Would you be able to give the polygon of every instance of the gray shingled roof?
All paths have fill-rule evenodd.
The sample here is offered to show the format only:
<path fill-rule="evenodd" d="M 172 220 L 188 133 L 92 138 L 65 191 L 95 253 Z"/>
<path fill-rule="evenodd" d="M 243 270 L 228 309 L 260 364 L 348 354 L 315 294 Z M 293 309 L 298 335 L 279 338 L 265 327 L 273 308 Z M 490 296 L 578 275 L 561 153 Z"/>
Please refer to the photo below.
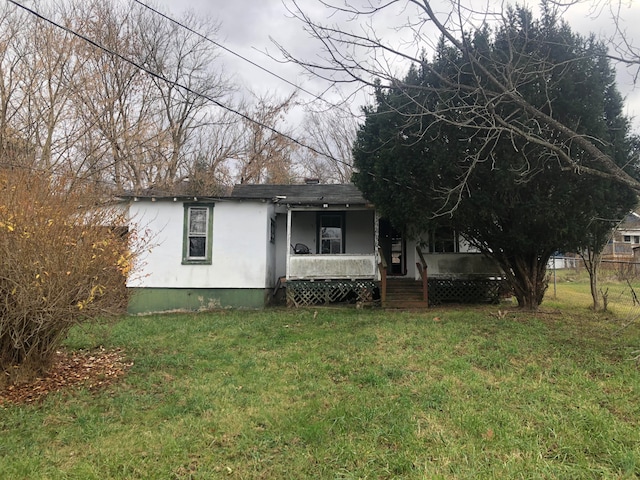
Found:
<path fill-rule="evenodd" d="M 242 184 L 234 186 L 230 198 L 247 199 L 266 199 L 273 200 L 278 199 L 281 203 L 294 204 L 315 205 L 324 204 L 337 205 L 341 204 L 360 205 L 369 204 L 354 184 L 315 184 L 281 185 L 268 185 L 258 184 L 254 185 Z"/>
<path fill-rule="evenodd" d="M 625 218 L 621 224 L 618 228 L 621 229 L 636 229 L 640 228 L 640 218 L 637 214 L 631 213 L 625 217 Z"/>

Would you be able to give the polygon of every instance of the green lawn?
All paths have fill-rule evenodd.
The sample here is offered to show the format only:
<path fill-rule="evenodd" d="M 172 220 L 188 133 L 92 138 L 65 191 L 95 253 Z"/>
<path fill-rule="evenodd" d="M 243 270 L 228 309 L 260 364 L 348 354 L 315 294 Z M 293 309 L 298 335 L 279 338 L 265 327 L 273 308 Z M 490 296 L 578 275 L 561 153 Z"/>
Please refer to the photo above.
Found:
<path fill-rule="evenodd" d="M 595 315 L 587 309 L 590 299 L 576 306 L 582 286 L 563 283 L 536 315 L 503 311 L 510 306 L 444 307 L 422 312 L 394 312 L 353 309 L 226 311 L 211 314 L 126 317 L 114 325 L 74 331 L 67 348 L 124 348 L 134 365 L 125 378 L 98 393 L 80 390 L 48 396 L 41 404 L 0 407 L 0 479 L 107 479 L 111 478 L 214 479 L 360 479 L 629 478 L 640 478 L 640 368 L 632 358 L 640 346 L 640 325 L 611 314 Z"/>

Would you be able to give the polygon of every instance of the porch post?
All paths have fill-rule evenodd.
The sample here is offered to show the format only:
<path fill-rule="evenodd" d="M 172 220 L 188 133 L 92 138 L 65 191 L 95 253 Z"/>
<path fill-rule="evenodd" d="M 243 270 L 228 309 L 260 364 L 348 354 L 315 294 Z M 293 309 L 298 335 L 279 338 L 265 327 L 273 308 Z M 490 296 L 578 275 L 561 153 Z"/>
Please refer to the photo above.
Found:
<path fill-rule="evenodd" d="M 286 252 L 287 250 L 286 259 L 286 279 L 288 280 L 290 277 L 290 267 L 291 245 L 291 234 L 292 216 L 292 212 L 289 206 L 287 206 L 287 225 L 286 229 L 287 233 L 286 237 L 287 239 L 287 243 Z"/>
<path fill-rule="evenodd" d="M 418 243 L 416 246 L 416 251 L 419 261 L 415 263 L 420 275 L 422 280 L 423 300 L 428 304 L 428 266 L 424 258 L 421 248 Z"/>
<path fill-rule="evenodd" d="M 380 256 L 379 251 L 380 246 L 379 245 L 379 221 L 380 219 L 378 211 L 374 209 L 374 254 L 376 257 L 375 265 L 380 264 L 381 259 L 378 257 Z M 376 276 L 378 276 L 380 272 L 376 270 Z"/>
<path fill-rule="evenodd" d="M 376 257 L 376 262 L 377 267 L 376 276 L 379 276 L 380 282 L 380 295 L 381 305 L 385 307 L 386 301 L 387 279 L 387 268 L 388 268 L 384 254 L 379 245 L 379 224 L 380 218 L 376 209 L 374 216 L 374 235 L 375 239 L 374 242 L 374 253 Z"/>

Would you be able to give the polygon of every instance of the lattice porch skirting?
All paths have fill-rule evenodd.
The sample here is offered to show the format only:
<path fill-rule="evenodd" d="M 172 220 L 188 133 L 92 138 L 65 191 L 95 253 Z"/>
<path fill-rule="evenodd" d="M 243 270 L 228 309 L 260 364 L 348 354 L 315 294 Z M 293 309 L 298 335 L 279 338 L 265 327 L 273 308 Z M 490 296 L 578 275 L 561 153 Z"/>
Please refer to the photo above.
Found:
<path fill-rule="evenodd" d="M 508 292 L 508 287 L 505 280 L 498 278 L 477 277 L 465 278 L 441 278 L 433 277 L 428 279 L 429 299 L 431 305 L 450 302 L 461 303 L 495 303 L 499 302 L 500 298 Z"/>
<path fill-rule="evenodd" d="M 287 305 L 296 307 L 343 302 L 359 302 L 368 303 L 373 301 L 378 289 L 377 282 L 370 280 L 337 280 L 323 281 L 290 280 L 286 282 L 286 291 Z"/>

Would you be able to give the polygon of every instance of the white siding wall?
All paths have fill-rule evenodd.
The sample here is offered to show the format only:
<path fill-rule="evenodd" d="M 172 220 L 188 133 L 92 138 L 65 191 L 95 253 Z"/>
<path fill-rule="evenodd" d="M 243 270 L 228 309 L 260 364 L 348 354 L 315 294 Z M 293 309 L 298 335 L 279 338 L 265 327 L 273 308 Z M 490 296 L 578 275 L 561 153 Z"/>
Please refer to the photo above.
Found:
<path fill-rule="evenodd" d="M 277 240 L 277 223 L 274 223 L 275 229 L 276 227 L 274 242 L 271 242 L 271 235 L 272 221 L 276 222 L 276 217 L 275 208 L 273 204 L 266 204 L 266 234 L 265 238 L 266 254 L 265 286 L 272 288 L 275 284 L 277 265 L 277 244 L 275 243 Z"/>
<path fill-rule="evenodd" d="M 276 218 L 276 278 L 282 277 L 286 277 L 286 260 L 287 252 L 290 247 L 287 241 L 287 213 L 279 213 Z"/>
<path fill-rule="evenodd" d="M 347 211 L 345 220 L 346 226 L 346 249 L 345 253 L 352 254 L 371 254 L 375 252 L 375 234 L 374 211 Z"/>
<path fill-rule="evenodd" d="M 459 253 L 434 253 L 430 254 L 427 247 L 423 248 L 422 252 L 428 267 L 428 275 L 469 274 L 479 273 L 494 274 L 498 272 L 492 262 L 488 262 L 485 257 L 479 254 L 477 250 L 460 237 L 459 240 Z M 407 240 L 406 244 L 407 264 L 407 276 L 415 278 L 417 280 L 421 278 L 416 264 L 419 260 L 417 253 L 416 248 L 421 242 L 426 246 L 426 241 L 422 240 Z M 428 234 L 423 236 L 428 239 Z"/>
<path fill-rule="evenodd" d="M 311 253 L 316 253 L 316 238 L 317 234 L 316 227 L 316 223 L 317 211 L 293 211 L 291 223 L 292 224 L 291 243 L 293 245 L 300 243 L 307 245 Z"/>
<path fill-rule="evenodd" d="M 374 212 L 369 210 L 351 210 L 343 211 L 323 210 L 321 211 L 292 211 L 292 232 L 291 239 L 293 246 L 297 243 L 302 243 L 308 246 L 311 253 L 317 253 L 317 217 L 319 213 L 345 213 L 345 253 L 350 254 L 369 254 L 374 253 L 375 230 L 374 217 Z"/>
<path fill-rule="evenodd" d="M 428 268 L 428 276 L 435 276 L 468 275 L 489 275 L 494 276 L 502 274 L 496 263 L 479 253 L 435 253 L 424 255 Z"/>
<path fill-rule="evenodd" d="M 268 255 L 266 249 L 275 249 L 269 242 L 271 213 L 269 204 L 258 202 L 217 202 L 213 210 L 212 265 L 182 265 L 184 212 L 182 201 L 161 200 L 152 202 L 145 199 L 131 204 L 130 212 L 132 224 L 142 231 L 154 232 L 155 237 L 151 239 L 151 251 L 142 256 L 137 274 L 129 280 L 129 287 L 200 288 L 264 288 L 272 285 L 266 280 L 271 270 L 275 269 L 275 255 Z"/>

